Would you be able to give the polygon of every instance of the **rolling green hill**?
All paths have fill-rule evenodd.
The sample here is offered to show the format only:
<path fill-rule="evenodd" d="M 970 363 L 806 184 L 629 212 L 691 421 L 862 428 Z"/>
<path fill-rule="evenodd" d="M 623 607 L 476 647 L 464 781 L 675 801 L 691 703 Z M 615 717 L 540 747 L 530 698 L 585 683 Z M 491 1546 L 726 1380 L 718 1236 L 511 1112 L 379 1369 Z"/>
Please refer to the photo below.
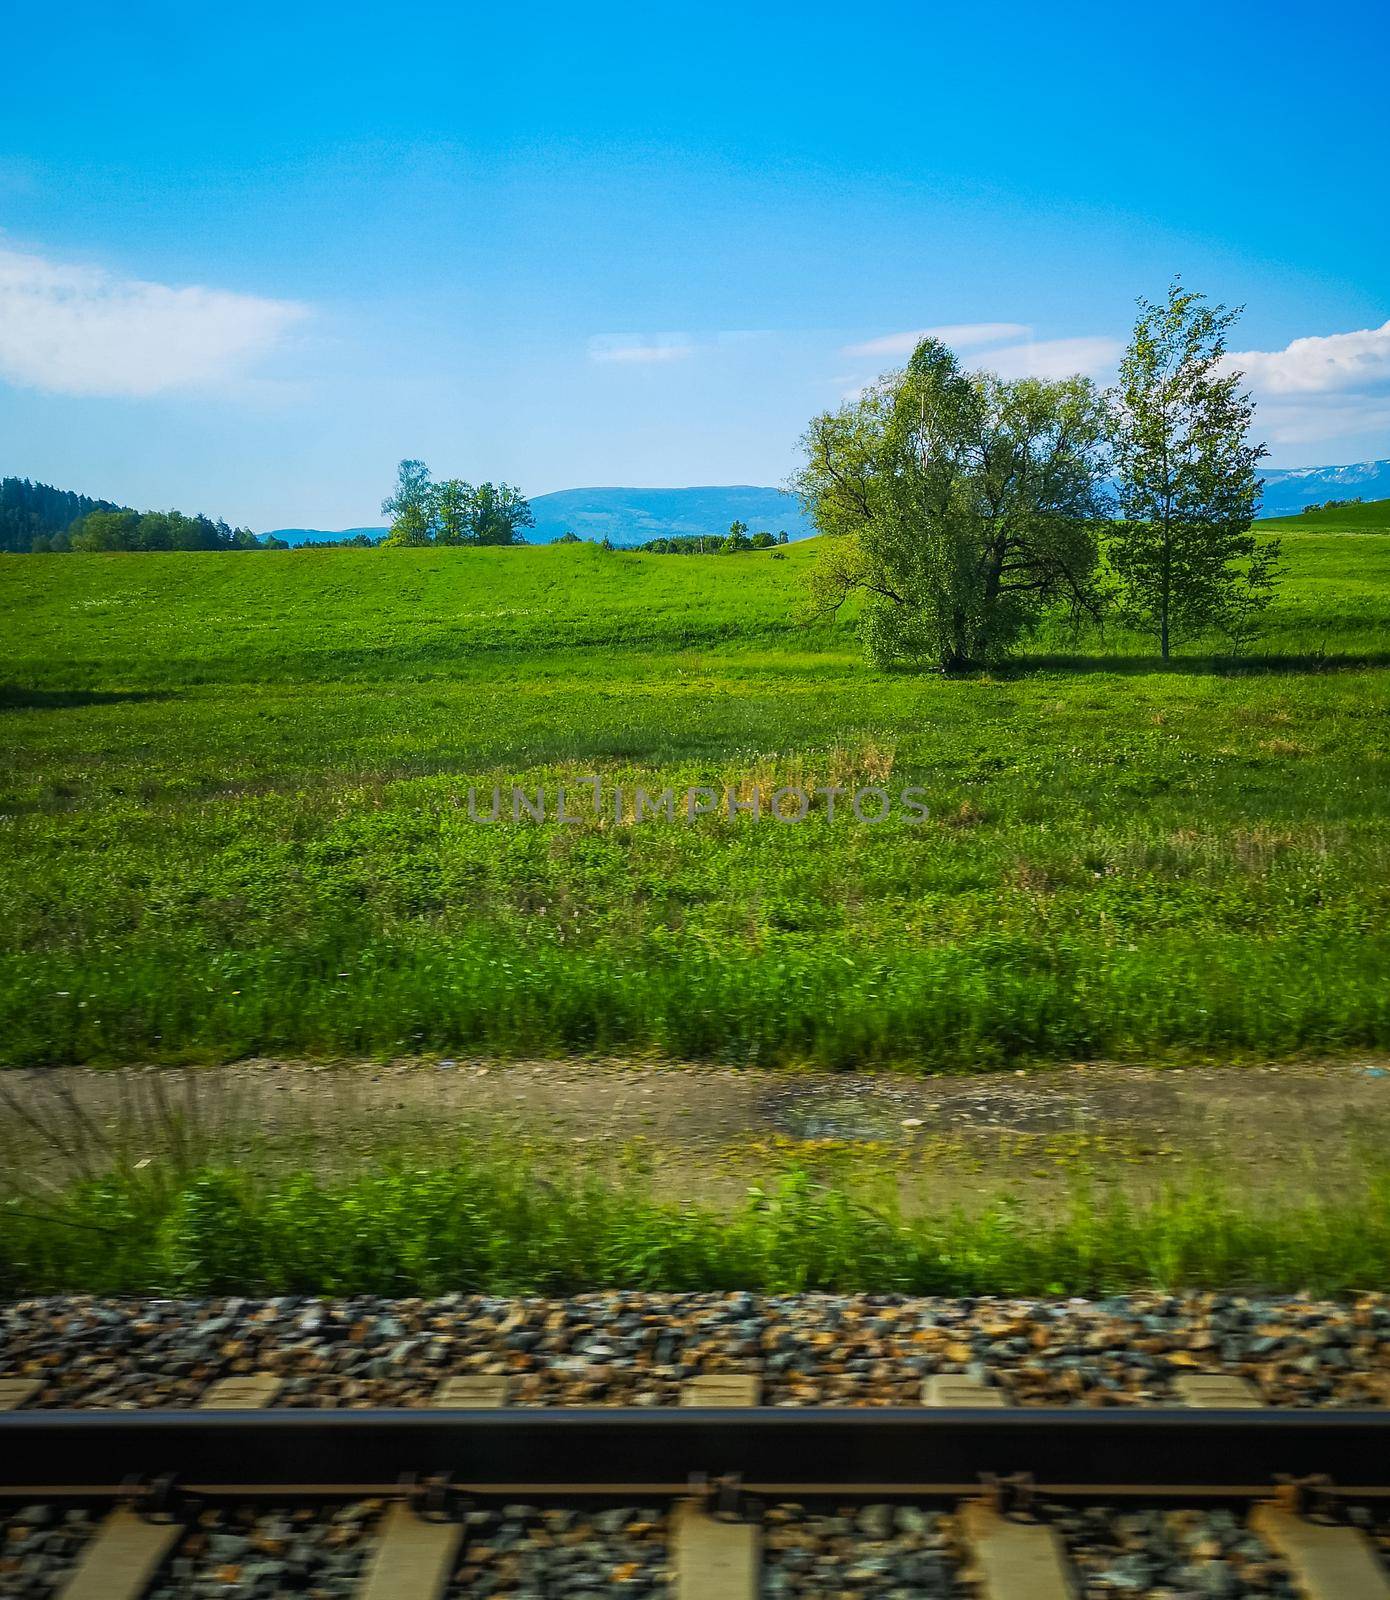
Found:
<path fill-rule="evenodd" d="M 1390 545 L 1298 517 L 1286 537 L 1290 574 L 1259 657 L 1230 669 L 1195 651 L 1163 668 L 1139 640 L 1042 641 L 1010 669 L 957 680 L 867 669 L 848 622 L 807 624 L 801 594 L 815 544 L 735 557 L 660 557 L 571 546 L 506 550 L 303 551 L 250 562 L 218 554 L 10 557 L 0 564 L 0 624 L 9 643 L 0 690 L 0 1053 L 7 1062 L 323 1053 L 609 1051 L 750 1061 L 948 1068 L 1027 1059 L 1280 1052 L 1390 1043 Z M 597 773 L 607 787 L 773 789 L 790 783 L 921 787 L 928 821 L 717 819 L 491 824 L 469 820 L 467 788 L 569 786 Z"/>
<path fill-rule="evenodd" d="M 1307 532 L 1311 527 L 1320 532 L 1350 533 L 1355 532 L 1382 533 L 1390 532 L 1390 498 L 1343 505 L 1315 512 L 1260 520 L 1260 532 Z"/>

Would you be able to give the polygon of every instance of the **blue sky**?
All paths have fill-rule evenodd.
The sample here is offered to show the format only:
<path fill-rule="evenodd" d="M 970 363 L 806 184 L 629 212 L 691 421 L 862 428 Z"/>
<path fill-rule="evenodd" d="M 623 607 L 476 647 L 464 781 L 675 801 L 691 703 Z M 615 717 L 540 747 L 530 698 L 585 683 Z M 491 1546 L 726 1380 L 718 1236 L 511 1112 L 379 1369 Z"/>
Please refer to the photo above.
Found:
<path fill-rule="evenodd" d="M 0 468 L 138 505 L 200 509 L 257 527 L 372 523 L 399 456 L 422 456 L 439 474 L 510 479 L 531 493 L 589 484 L 780 483 L 792 469 L 805 421 L 900 360 L 916 330 L 947 327 L 966 360 L 1004 370 L 1111 372 L 1138 294 L 1161 295 L 1171 273 L 1247 312 L 1238 330 L 1275 465 L 1390 457 L 1390 97 L 1384 93 L 1390 16 L 1383 4 L 1215 4 L 1178 13 L 1110 5 L 739 5 L 319 6 L 148 4 L 9 8 L 0 114 Z"/>

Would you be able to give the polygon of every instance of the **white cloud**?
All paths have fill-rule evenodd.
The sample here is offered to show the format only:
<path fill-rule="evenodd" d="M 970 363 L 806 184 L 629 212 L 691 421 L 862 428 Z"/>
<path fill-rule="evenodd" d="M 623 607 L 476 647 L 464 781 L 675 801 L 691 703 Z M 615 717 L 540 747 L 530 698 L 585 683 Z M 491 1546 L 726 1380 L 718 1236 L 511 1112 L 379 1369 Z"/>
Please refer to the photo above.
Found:
<path fill-rule="evenodd" d="M 1390 435 L 1390 392 L 1376 396 L 1327 397 L 1303 402 L 1273 399 L 1258 405 L 1255 433 L 1274 447 L 1320 444 L 1330 440 L 1347 439 L 1379 433 Z"/>
<path fill-rule="evenodd" d="M 853 357 L 909 357 L 923 338 L 932 337 L 953 348 L 967 348 L 1026 336 L 1030 330 L 1027 325 L 998 322 L 942 325 L 890 334 L 866 342 L 844 347 L 841 353 Z"/>
<path fill-rule="evenodd" d="M 983 353 L 973 365 L 996 373 L 1003 378 L 1035 377 L 1051 379 L 1067 377 L 1077 373 L 1094 378 L 1106 374 L 1116 363 L 1124 347 L 1121 340 L 1102 336 L 1077 337 L 1026 342 Z"/>
<path fill-rule="evenodd" d="M 1281 351 L 1252 351 L 1230 354 L 1228 363 L 1244 372 L 1255 390 L 1269 395 L 1357 390 L 1390 383 L 1390 320 L 1379 328 L 1295 339 Z"/>
<path fill-rule="evenodd" d="M 1334 453 L 1365 447 L 1366 438 L 1390 430 L 1390 320 L 1378 328 L 1296 338 L 1281 350 L 1232 352 L 1227 356 L 1227 366 L 1244 374 L 1257 403 L 1256 430 L 1281 455 L 1290 448 L 1320 446 Z"/>
<path fill-rule="evenodd" d="M 241 375 L 252 363 L 272 350 L 290 327 L 308 313 L 298 304 L 197 286 L 179 287 L 116 277 L 99 268 L 56 263 L 40 256 L 0 248 L 0 377 L 15 384 L 61 394 L 147 397 L 170 390 L 215 387 Z"/>
<path fill-rule="evenodd" d="M 692 356 L 696 347 L 688 334 L 669 333 L 650 336 L 630 335 L 591 339 L 589 346 L 590 359 L 597 362 L 644 363 L 657 363 L 683 359 Z"/>

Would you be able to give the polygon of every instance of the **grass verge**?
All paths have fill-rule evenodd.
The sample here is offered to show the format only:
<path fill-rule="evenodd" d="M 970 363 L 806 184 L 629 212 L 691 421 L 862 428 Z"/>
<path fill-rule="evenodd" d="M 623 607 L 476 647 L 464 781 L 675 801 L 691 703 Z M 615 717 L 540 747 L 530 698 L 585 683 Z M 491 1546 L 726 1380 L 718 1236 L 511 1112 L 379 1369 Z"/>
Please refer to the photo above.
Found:
<path fill-rule="evenodd" d="M 1218 1287 L 1332 1293 L 1390 1283 L 1390 1165 L 1374 1168 L 1338 1199 L 1247 1197 L 1216 1174 L 1185 1181 L 1145 1199 L 1125 1198 L 1089 1174 L 1075 1178 L 1065 1203 L 1037 1217 L 1006 1198 L 968 1215 L 951 1204 L 908 1218 L 889 1195 L 787 1169 L 733 1212 L 655 1199 L 640 1176 L 610 1183 L 539 1157 L 479 1146 L 440 1166 L 400 1165 L 332 1180 L 301 1173 L 270 1179 L 241 1168 L 168 1165 L 116 1168 L 82 1180 L 41 1202 L 17 1195 L 0 1206 L 0 1291 L 12 1296 L 44 1292 L 315 1293 L 571 1292 L 620 1289 L 1040 1294 L 1098 1294 L 1142 1288 Z"/>

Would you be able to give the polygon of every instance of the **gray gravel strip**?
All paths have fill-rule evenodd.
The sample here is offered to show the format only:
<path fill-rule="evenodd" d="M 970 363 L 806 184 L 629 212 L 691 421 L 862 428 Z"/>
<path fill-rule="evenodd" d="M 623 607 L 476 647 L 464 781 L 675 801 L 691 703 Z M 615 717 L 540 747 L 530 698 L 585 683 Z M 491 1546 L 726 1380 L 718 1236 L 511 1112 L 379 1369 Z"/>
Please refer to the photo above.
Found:
<path fill-rule="evenodd" d="M 1040 1516 L 1059 1530 L 1082 1585 L 1083 1600 L 1115 1600 L 1127 1596 L 1156 1600 L 1243 1600 L 1246 1596 L 1268 1600 L 1298 1600 L 1299 1593 L 1283 1564 L 1246 1525 L 1242 1514 L 1226 1508 L 1165 1510 L 1050 1505 L 1040 1508 Z"/>
<path fill-rule="evenodd" d="M 355 1592 L 370 1549 L 372 1530 L 383 1508 L 380 1501 L 366 1501 L 330 1508 L 307 1506 L 268 1508 L 261 1505 L 238 1507 L 210 1506 L 202 1512 L 148 1593 L 147 1600 L 274 1600 L 290 1594 L 317 1600 L 348 1600 Z"/>
<path fill-rule="evenodd" d="M 75 1568 L 103 1513 L 36 1503 L 18 1509 L 0 1519 L 0 1594 L 18 1600 L 44 1600 L 57 1592 Z"/>
<path fill-rule="evenodd" d="M 448 1589 L 449 1600 L 478 1596 L 523 1600 L 620 1596 L 636 1600 L 666 1600 L 671 1579 L 666 1506 L 578 1509 L 518 1503 L 467 1511 L 463 1555 Z M 1085 1600 L 1298 1600 L 1288 1570 L 1232 1509 L 1162 1509 L 1044 1504 L 1036 1514 L 1061 1534 Z M 765 1507 L 761 1593 L 765 1600 L 963 1600 L 974 1594 L 953 1513 L 939 1506 L 853 1503 L 830 1508 L 778 1503 Z M 380 1501 L 337 1506 L 215 1506 L 200 1513 L 150 1590 L 150 1600 L 275 1600 L 288 1594 L 315 1600 L 346 1600 L 355 1593 L 372 1549 Z M 67 1580 L 100 1519 L 100 1513 L 38 1504 L 20 1508 L 0 1521 L 0 1593 L 15 1600 L 50 1600 Z M 1390 1556 L 1390 1516 L 1380 1507 L 1351 1506 L 1344 1513 Z"/>
<path fill-rule="evenodd" d="M 961 1600 L 975 1591 L 962 1580 L 953 1516 L 939 1509 L 890 1504 L 846 1505 L 832 1511 L 810 1510 L 794 1502 L 769 1506 L 765 1512 L 761 1593 L 764 1600 L 834 1600 Z"/>
<path fill-rule="evenodd" d="M 666 1600 L 669 1585 L 667 1512 L 665 1508 L 611 1508 L 588 1511 L 514 1504 L 495 1509 L 477 1509 L 467 1513 L 464 1558 L 447 1592 L 450 1597 L 506 1596 L 508 1600 L 581 1600 L 585 1597 L 620 1595 L 633 1600 Z"/>
<path fill-rule="evenodd" d="M 382 1508 L 380 1502 L 358 1502 L 334 1507 L 209 1506 L 201 1512 L 174 1549 L 147 1594 L 147 1600 L 271 1600 L 292 1594 L 307 1600 L 348 1600 L 354 1593 L 371 1544 L 371 1532 Z M 61 1591 L 102 1519 L 105 1511 L 38 1505 L 25 1508 L 0 1522 L 0 1595 L 17 1600 L 45 1600 Z"/>
<path fill-rule="evenodd" d="M 1057 1301 L 880 1296 L 608 1293 L 559 1298 L 452 1295 L 434 1299 L 155 1299 L 35 1298 L 0 1305 L 0 1375 L 42 1378 L 40 1406 L 144 1407 L 195 1404 L 211 1383 L 224 1377 L 267 1371 L 284 1379 L 278 1405 L 359 1407 L 424 1404 L 444 1376 L 473 1373 L 505 1374 L 516 1404 L 675 1404 L 683 1381 L 699 1373 L 758 1372 L 768 1405 L 915 1405 L 925 1375 L 962 1372 L 999 1384 L 1013 1404 L 1153 1404 L 1172 1398 L 1173 1376 L 1189 1371 L 1222 1371 L 1247 1378 L 1269 1405 L 1362 1406 L 1390 1403 L 1390 1295 L 1368 1295 L 1346 1302 L 1208 1294 Z"/>

